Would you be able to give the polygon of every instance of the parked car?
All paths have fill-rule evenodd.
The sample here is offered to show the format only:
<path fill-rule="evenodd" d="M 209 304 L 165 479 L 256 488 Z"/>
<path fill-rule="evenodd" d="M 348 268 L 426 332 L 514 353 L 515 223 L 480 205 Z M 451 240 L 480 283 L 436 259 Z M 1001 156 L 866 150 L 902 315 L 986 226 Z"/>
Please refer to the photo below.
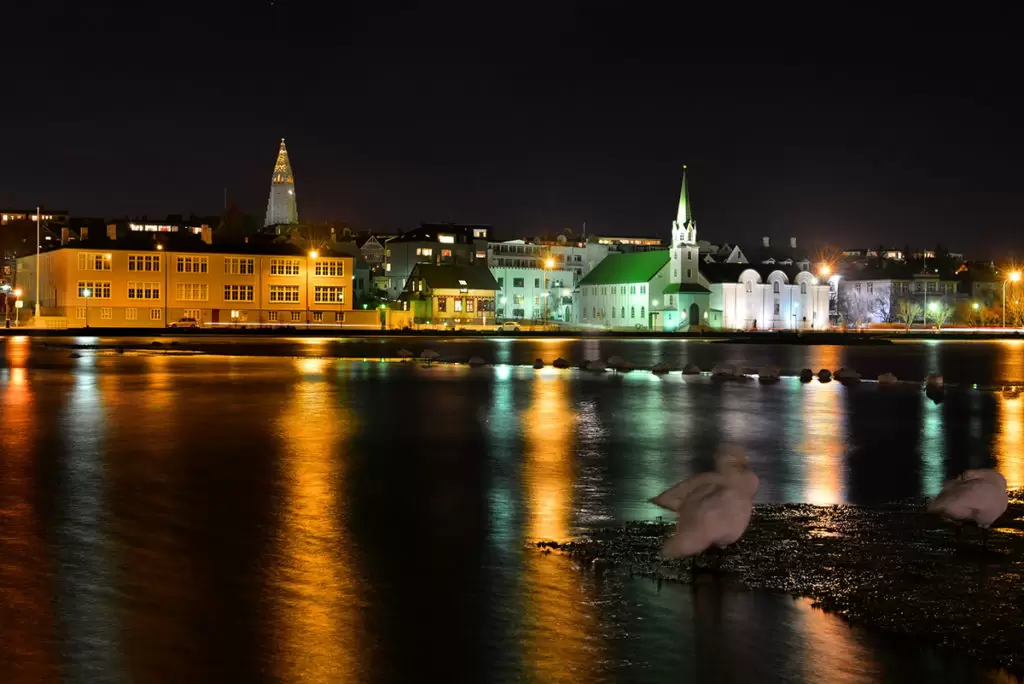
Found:
<path fill-rule="evenodd" d="M 197 329 L 201 326 L 197 319 L 189 317 L 183 317 L 170 324 L 170 328 L 178 328 Z"/>
<path fill-rule="evenodd" d="M 496 330 L 499 332 L 512 332 L 517 333 L 521 331 L 521 327 L 519 323 L 515 321 L 506 321 L 498 325 Z"/>

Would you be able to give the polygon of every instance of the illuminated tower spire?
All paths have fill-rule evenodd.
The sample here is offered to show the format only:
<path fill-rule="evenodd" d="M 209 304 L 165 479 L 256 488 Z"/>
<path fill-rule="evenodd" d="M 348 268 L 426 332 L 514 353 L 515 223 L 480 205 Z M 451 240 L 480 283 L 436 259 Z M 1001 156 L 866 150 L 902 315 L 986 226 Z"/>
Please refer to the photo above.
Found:
<path fill-rule="evenodd" d="M 293 224 L 298 223 L 297 207 L 293 175 L 284 139 L 282 138 L 274 169 L 265 222 L 265 227 L 280 224 Z"/>
<path fill-rule="evenodd" d="M 685 164 L 683 170 L 682 184 L 677 211 L 677 216 L 672 225 L 672 244 L 670 249 L 671 273 L 671 283 L 686 283 L 691 284 L 699 282 L 699 250 L 696 240 L 696 225 L 693 219 L 688 193 Z"/>

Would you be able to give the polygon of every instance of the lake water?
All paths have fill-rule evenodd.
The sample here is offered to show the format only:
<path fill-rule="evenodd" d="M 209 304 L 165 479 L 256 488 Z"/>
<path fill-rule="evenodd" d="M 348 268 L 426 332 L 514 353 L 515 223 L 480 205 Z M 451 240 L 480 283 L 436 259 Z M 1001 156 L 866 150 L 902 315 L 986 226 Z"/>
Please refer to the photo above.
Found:
<path fill-rule="evenodd" d="M 998 465 L 1012 485 L 1024 486 L 1023 399 L 964 387 L 936 405 L 916 387 L 804 385 L 790 378 L 772 387 L 638 373 L 619 376 L 507 366 L 478 369 L 328 358 L 349 343 L 294 341 L 274 349 L 275 357 L 197 356 L 83 351 L 80 359 L 20 337 L 0 341 L 0 682 L 356 681 L 629 681 L 988 682 L 1002 678 L 957 658 L 857 629 L 785 596 L 728 590 L 719 585 L 677 586 L 579 572 L 566 559 L 523 549 L 531 539 L 565 539 L 583 527 L 658 515 L 646 499 L 696 469 L 706 468 L 723 441 L 744 445 L 763 483 L 758 500 L 869 503 L 936 491 L 945 477 L 967 466 Z M 608 356 L 623 344 L 638 365 L 669 353 L 703 361 L 789 359 L 784 367 L 856 365 L 865 372 L 903 358 L 902 376 L 938 370 L 983 383 L 1024 378 L 1016 343 L 950 343 L 879 348 L 760 347 L 708 344 L 571 341 L 475 342 L 479 349 L 438 341 L 392 343 L 415 349 L 425 344 L 450 357 L 479 353 L 495 360 L 530 361 L 535 356 Z"/>

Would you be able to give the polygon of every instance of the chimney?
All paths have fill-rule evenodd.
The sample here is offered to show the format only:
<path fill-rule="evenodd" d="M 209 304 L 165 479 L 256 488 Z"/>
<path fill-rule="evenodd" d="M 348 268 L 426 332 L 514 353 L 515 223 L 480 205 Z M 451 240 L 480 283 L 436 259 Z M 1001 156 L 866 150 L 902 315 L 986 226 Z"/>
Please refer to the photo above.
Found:
<path fill-rule="evenodd" d="M 797 246 L 797 242 L 795 237 L 790 237 L 790 248 L 795 250 Z"/>
<path fill-rule="evenodd" d="M 70 239 L 70 228 L 65 226 L 61 228 L 61 245 L 66 246 Z"/>
<path fill-rule="evenodd" d="M 112 240 L 116 240 L 116 224 L 109 224 L 107 227 L 107 235 L 108 239 Z"/>
<path fill-rule="evenodd" d="M 201 237 L 202 241 L 208 245 L 212 245 L 212 228 L 205 224 L 201 226 Z"/>
<path fill-rule="evenodd" d="M 762 237 L 762 241 L 763 247 L 767 248 L 770 247 L 770 237 L 764 236 L 766 237 Z"/>

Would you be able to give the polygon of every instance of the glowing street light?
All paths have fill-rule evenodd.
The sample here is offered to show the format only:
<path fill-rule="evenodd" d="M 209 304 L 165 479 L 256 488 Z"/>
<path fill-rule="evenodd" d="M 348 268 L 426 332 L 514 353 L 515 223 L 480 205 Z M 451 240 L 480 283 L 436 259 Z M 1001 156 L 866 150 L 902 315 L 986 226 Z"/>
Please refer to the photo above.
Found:
<path fill-rule="evenodd" d="M 973 302 L 972 304 L 972 308 L 975 310 L 979 310 L 980 306 L 978 302 Z"/>
<path fill-rule="evenodd" d="M 827 263 L 822 263 L 819 270 L 820 274 L 823 278 L 827 278 L 832 272 L 831 268 Z"/>
<path fill-rule="evenodd" d="M 1006 314 L 1005 310 L 1006 304 L 1006 283 L 1007 281 L 1016 283 L 1021 280 L 1021 271 L 1013 271 L 1008 274 L 1007 280 L 1004 280 L 1002 287 L 1002 327 L 1006 328 Z"/>
<path fill-rule="evenodd" d="M 82 296 L 85 300 L 86 305 L 85 308 L 85 327 L 88 328 L 89 326 L 89 321 L 88 314 L 89 308 L 88 303 L 92 293 L 91 289 L 85 287 L 82 291 Z"/>
<path fill-rule="evenodd" d="M 939 306 L 939 302 L 933 300 L 933 301 L 929 303 L 928 307 L 929 311 L 934 312 L 938 310 Z"/>
<path fill-rule="evenodd" d="M 546 269 L 553 269 L 555 265 L 555 262 L 553 258 L 547 258 L 544 263 Z"/>

